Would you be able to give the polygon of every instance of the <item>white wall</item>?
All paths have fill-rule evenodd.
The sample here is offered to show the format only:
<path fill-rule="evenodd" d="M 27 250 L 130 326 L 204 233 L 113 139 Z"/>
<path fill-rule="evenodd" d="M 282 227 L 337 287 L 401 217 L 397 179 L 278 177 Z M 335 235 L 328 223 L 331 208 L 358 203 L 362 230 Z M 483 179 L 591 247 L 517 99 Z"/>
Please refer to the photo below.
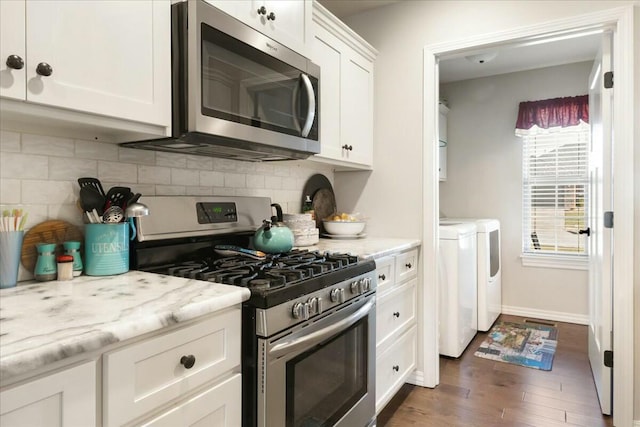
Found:
<path fill-rule="evenodd" d="M 551 313 L 548 317 L 586 321 L 588 317 L 588 271 L 523 267 L 521 262 L 522 174 L 522 140 L 514 135 L 519 102 L 588 94 L 588 80 L 592 61 L 445 84 L 440 86 L 440 95 L 448 101 L 450 109 L 448 116 L 447 181 L 440 183 L 440 211 L 447 216 L 493 218 L 500 219 L 502 238 L 502 261 L 503 305 L 514 311 L 538 310 Z"/>
<path fill-rule="evenodd" d="M 115 185 L 124 185 L 144 195 L 214 195 L 265 196 L 280 204 L 285 212 L 300 213 L 304 185 L 309 177 L 316 173 L 323 173 L 332 182 L 333 173 L 328 165 L 307 160 L 257 163 L 123 148 L 113 144 L 0 130 L 0 210 L 22 208 L 29 213 L 27 229 L 45 220 L 54 219 L 64 220 L 77 225 L 83 224 L 80 208 L 76 205 L 79 193 L 77 178 L 88 176 L 100 179 L 105 190 Z M 21 267 L 19 281 L 31 278 Z"/>
<path fill-rule="evenodd" d="M 379 51 L 375 70 L 374 171 L 370 173 L 336 173 L 337 204 L 349 203 L 360 212 L 373 212 L 384 208 L 384 214 L 371 218 L 367 229 L 373 234 L 422 238 L 422 185 L 423 69 L 423 50 L 425 46 L 479 36 L 579 15 L 639 3 L 635 1 L 451 1 L 404 1 L 357 15 L 345 20 L 349 25 Z M 635 215 L 635 264 L 640 266 L 640 215 Z M 636 374 L 635 389 L 635 419 L 640 419 L 640 374 Z M 635 61 L 634 74 L 640 76 L 640 42 L 634 46 Z M 635 153 L 635 182 L 640 182 L 640 148 Z M 635 6 L 636 40 L 640 39 L 640 6 Z M 640 305 L 640 273 L 636 271 L 634 282 L 637 295 L 636 300 Z M 634 323 L 636 337 L 640 336 L 640 314 Z M 640 90 L 636 87 L 636 114 L 640 108 Z M 640 190 L 636 190 L 636 209 L 640 209 Z M 634 130 L 636 141 L 640 140 L 640 126 Z M 640 355 L 635 362 L 636 372 L 640 372 Z M 636 354 L 640 354 L 640 337 L 636 341 Z M 423 245 L 435 246 L 435 242 L 423 242 Z"/>

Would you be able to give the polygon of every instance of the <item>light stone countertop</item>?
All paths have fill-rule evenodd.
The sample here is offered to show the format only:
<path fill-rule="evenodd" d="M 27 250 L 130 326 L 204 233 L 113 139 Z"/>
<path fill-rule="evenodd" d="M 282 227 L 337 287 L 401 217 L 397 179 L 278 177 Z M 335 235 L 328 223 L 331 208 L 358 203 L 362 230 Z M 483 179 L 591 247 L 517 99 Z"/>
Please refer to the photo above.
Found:
<path fill-rule="evenodd" d="M 249 298 L 250 292 L 247 288 L 136 271 L 131 271 L 121 275 L 97 277 L 93 276 L 79 276 L 70 281 L 30 282 L 20 282 L 15 288 L 0 289 L 0 378 L 4 385 L 13 377 L 83 353 L 98 350 L 109 345 L 146 334 L 174 324 L 187 321 L 241 303 Z"/>
<path fill-rule="evenodd" d="M 97 351 L 109 345 L 127 340 L 239 304 L 249 298 L 250 292 L 247 288 L 136 271 L 114 276 L 81 276 L 65 282 L 20 282 L 15 288 L 0 289 L 0 379 L 3 384 L 10 383 L 12 378 L 86 352 Z M 377 258 L 420 246 L 420 240 L 395 238 L 369 238 L 352 240 L 326 239 L 322 238 L 318 244 L 300 249 L 350 253 L 363 258 Z"/>
<path fill-rule="evenodd" d="M 360 239 L 341 239 L 321 238 L 318 244 L 306 247 L 301 247 L 301 249 L 315 250 L 333 252 L 346 252 L 367 259 L 371 258 L 376 259 L 395 253 L 421 246 L 420 240 L 403 238 L 385 238 L 367 237 Z"/>

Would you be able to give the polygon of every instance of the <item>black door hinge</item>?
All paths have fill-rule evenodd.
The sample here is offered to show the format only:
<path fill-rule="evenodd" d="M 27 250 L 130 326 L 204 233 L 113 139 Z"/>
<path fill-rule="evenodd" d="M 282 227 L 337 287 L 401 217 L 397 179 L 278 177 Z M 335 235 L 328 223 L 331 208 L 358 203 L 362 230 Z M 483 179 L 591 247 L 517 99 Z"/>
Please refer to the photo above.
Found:
<path fill-rule="evenodd" d="M 604 366 L 606 367 L 613 368 L 613 351 L 611 350 L 605 350 L 604 353 Z"/>
<path fill-rule="evenodd" d="M 614 76 L 612 71 L 610 71 L 604 73 L 604 88 L 608 89 L 613 87 L 614 84 L 613 79 Z"/>
<path fill-rule="evenodd" d="M 604 227 L 607 228 L 613 228 L 614 226 L 614 215 L 613 211 L 608 211 L 604 212 Z"/>

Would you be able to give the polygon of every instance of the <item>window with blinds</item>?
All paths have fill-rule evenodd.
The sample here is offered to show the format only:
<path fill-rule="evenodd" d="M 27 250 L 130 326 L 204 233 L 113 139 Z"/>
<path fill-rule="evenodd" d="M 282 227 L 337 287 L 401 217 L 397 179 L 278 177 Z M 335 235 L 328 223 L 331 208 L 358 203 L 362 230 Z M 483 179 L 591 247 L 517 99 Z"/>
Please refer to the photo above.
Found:
<path fill-rule="evenodd" d="M 579 234 L 579 230 L 586 229 L 589 197 L 589 148 L 590 134 L 589 125 L 584 125 L 565 128 L 553 128 L 523 136 L 523 254 L 555 254 L 583 256 L 587 255 L 587 242 L 585 234 Z"/>

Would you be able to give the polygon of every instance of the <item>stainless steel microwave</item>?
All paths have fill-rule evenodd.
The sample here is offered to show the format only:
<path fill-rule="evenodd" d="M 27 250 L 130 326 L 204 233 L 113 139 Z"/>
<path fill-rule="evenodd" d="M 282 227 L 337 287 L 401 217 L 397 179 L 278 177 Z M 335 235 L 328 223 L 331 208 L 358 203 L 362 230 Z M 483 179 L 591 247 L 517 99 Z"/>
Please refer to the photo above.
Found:
<path fill-rule="evenodd" d="M 267 160 L 302 159 L 320 152 L 319 129 L 319 90 L 320 68 L 309 60 L 222 11 L 201 0 L 190 0 L 172 4 L 172 137 L 145 141 L 129 142 L 120 145 L 136 148 L 256 161 Z"/>

